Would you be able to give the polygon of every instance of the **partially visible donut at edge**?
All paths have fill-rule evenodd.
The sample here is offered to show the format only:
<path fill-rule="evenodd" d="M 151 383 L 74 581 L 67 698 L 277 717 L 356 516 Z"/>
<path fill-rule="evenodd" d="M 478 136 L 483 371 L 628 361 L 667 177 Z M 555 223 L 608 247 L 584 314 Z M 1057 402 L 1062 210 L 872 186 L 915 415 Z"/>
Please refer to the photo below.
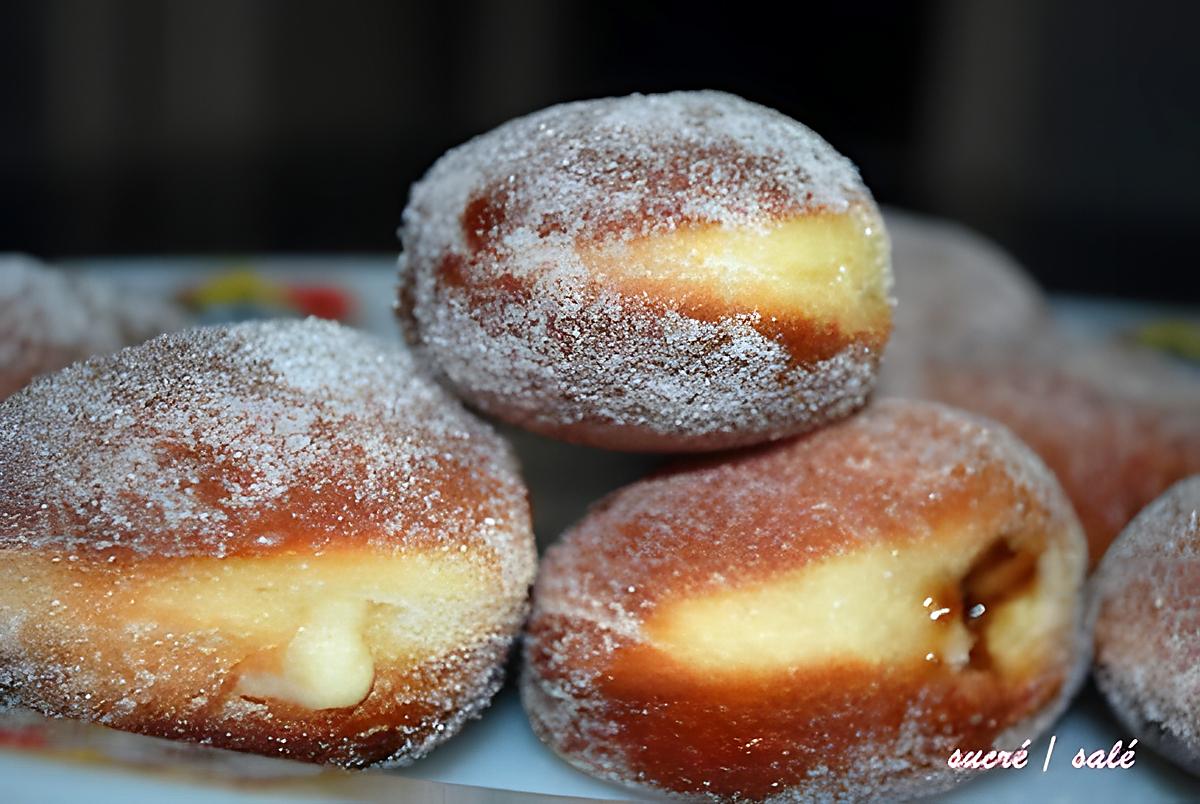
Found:
<path fill-rule="evenodd" d="M 1088 536 L 1090 565 L 1095 568 L 1112 542 L 1136 514 L 1175 482 L 1200 471 L 1200 382 L 1194 374 L 1149 350 L 1079 341 L 1044 331 L 1031 338 L 932 355 L 909 377 L 921 395 L 992 418 L 1008 427 L 1037 452 L 1057 476 L 1071 500 Z"/>
<path fill-rule="evenodd" d="M 1136 516 L 1111 546 L 1095 575 L 1094 592 L 1096 611 L 1094 675 L 1098 686 L 1130 735 L 1156 748 L 1194 774 L 1200 775 L 1200 474 L 1178 482 Z"/>
<path fill-rule="evenodd" d="M 690 463 L 626 487 L 597 505 L 544 556 L 524 645 L 522 699 L 538 737 L 574 766 L 607 780 L 686 797 L 730 801 L 895 799 L 946 789 L 964 777 L 947 766 L 954 750 L 1015 749 L 1036 737 L 1063 711 L 1088 667 L 1082 594 L 1087 549 L 1080 526 L 1056 479 L 1028 448 L 996 423 L 934 403 L 884 399 L 844 422 L 776 445 Z"/>
<path fill-rule="evenodd" d="M 510 450 L 501 438 L 418 372 L 406 352 L 339 325 L 309 319 L 206 328 L 174 334 L 40 378 L 0 405 L 0 682 L 6 699 L 45 714 L 93 721 L 122 730 L 307 761 L 341 765 L 404 764 L 432 750 L 485 708 L 503 680 L 503 660 L 525 612 L 536 563 L 526 493 Z"/>
<path fill-rule="evenodd" d="M 893 331 L 882 362 L 876 393 L 891 396 L 920 396 L 923 391 L 921 381 L 926 363 L 946 353 L 969 354 L 977 349 L 1010 344 L 1015 351 L 1032 338 L 1048 335 L 1051 319 L 1047 299 L 1030 274 L 1007 252 L 983 235 L 951 221 L 886 207 L 883 212 L 892 244 L 895 306 Z"/>
<path fill-rule="evenodd" d="M 552 437 L 612 449 L 659 451 L 707 450 L 757 443 L 803 432 L 845 416 L 866 402 L 891 325 L 889 247 L 880 212 L 854 166 L 811 130 L 780 113 L 724 93 L 704 91 L 593 100 L 559 105 L 509 122 L 446 153 L 414 187 L 403 218 L 398 311 L 409 339 L 450 386 L 473 406 L 508 422 Z"/>
<path fill-rule="evenodd" d="M 0 399 L 7 397 L 38 375 L 56 370 L 93 355 L 107 354 L 165 332 L 182 329 L 188 321 L 182 310 L 167 300 L 134 293 L 98 277 L 76 275 L 21 254 L 0 254 Z"/>

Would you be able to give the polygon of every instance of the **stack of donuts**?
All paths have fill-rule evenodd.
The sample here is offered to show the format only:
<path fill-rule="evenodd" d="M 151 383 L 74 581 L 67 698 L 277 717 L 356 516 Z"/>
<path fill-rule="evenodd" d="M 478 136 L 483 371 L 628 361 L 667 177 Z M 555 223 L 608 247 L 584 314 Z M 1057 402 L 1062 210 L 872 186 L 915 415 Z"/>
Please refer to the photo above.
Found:
<path fill-rule="evenodd" d="M 946 761 L 955 750 L 1016 751 L 1062 713 L 1088 671 L 1092 620 L 1100 618 L 1102 682 L 1130 723 L 1163 725 L 1175 756 L 1197 757 L 1194 678 L 1167 690 L 1144 674 L 1150 643 L 1159 638 L 1183 665 L 1196 649 L 1195 611 L 1131 643 L 1121 618 L 1154 620 L 1161 608 L 1122 604 L 1146 580 L 1126 563 L 1103 568 L 1105 604 L 1084 602 L 1088 554 L 1180 475 L 1200 470 L 1195 421 L 1145 404 L 1136 410 L 1165 434 L 1128 461 L 1154 469 L 1097 514 L 1062 442 L 1046 448 L 982 381 L 957 394 L 951 367 L 999 377 L 1000 368 L 944 361 L 932 342 L 1017 339 L 1042 330 L 1043 301 L 1004 259 L 955 284 L 898 260 L 920 244 L 896 242 L 897 352 L 887 351 L 893 327 L 893 253 L 883 216 L 853 164 L 800 122 L 725 93 L 684 92 L 562 104 L 510 122 L 446 153 L 414 187 L 403 219 L 397 312 L 406 344 L 385 342 L 324 321 L 259 322 L 175 333 L 41 377 L 0 405 L 0 678 L 10 700 L 49 715 L 79 718 L 130 731 L 344 767 L 405 764 L 424 755 L 484 709 L 504 679 L 504 660 L 524 626 L 519 688 L 532 728 L 545 744 L 581 771 L 644 791 L 723 801 L 897 798 L 946 790 L 966 777 Z M 510 446 L 465 405 L 504 424 L 596 449 L 688 454 L 599 501 L 537 560 L 526 490 Z M 1149 563 L 1180 553 L 1175 591 L 1198 588 L 1193 483 L 1138 518 L 1120 549 Z M 930 302 L 921 286 L 971 299 L 1005 287 L 1019 314 L 980 316 L 957 299 Z M 938 402 L 873 396 L 882 369 L 883 386 L 988 413 L 1012 426 Z M 1045 419 L 1075 411 L 1067 390 Z"/>

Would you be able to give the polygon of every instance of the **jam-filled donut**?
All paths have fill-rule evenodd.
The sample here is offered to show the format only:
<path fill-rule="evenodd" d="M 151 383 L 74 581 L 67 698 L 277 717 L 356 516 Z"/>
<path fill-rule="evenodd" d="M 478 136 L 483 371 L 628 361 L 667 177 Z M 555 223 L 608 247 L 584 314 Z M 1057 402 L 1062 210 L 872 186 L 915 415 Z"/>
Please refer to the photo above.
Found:
<path fill-rule="evenodd" d="M 1193 773 L 1200 774 L 1200 474 L 1178 482 L 1136 516 L 1111 547 L 1094 576 L 1094 599 L 1097 610 L 1094 669 L 1097 684 L 1133 737 L 1154 746 Z"/>
<path fill-rule="evenodd" d="M 418 372 L 403 352 L 338 325 L 311 320 L 244 324 L 176 333 L 42 377 L 0 404 L 0 682 L 10 700 L 49 715 L 91 720 L 120 729 L 233 749 L 338 765 L 401 764 L 423 755 L 483 709 L 501 682 L 503 659 L 522 618 L 535 564 L 526 493 L 507 445 Z"/>
<path fill-rule="evenodd" d="M 166 301 L 129 295 L 99 280 L 72 277 L 25 255 L 0 255 L 0 400 L 16 391 L 36 375 L 55 370 L 95 354 L 105 354 L 165 332 L 180 329 L 186 319 L 181 310 Z"/>
<path fill-rule="evenodd" d="M 1087 556 L 1080 526 L 1055 479 L 1032 453 L 999 425 L 933 403 L 884 399 L 853 418 L 790 441 L 684 466 L 628 486 L 600 503 L 544 557 L 527 633 L 521 693 L 535 732 L 566 760 L 595 776 L 659 791 L 721 800 L 890 799 L 947 788 L 961 777 L 947 766 L 954 750 L 1017 749 L 1061 712 L 1087 665 L 1080 596 Z"/>
<path fill-rule="evenodd" d="M 1111 542 L 1135 514 L 1177 480 L 1200 471 L 1200 382 L 1152 353 L 1116 346 L 1100 347 L 1058 337 L 1044 338 L 928 360 L 917 382 L 925 396 L 985 415 L 1006 425 L 1035 450 L 1060 479 L 1087 533 L 1091 566 L 1096 566 Z"/>
<path fill-rule="evenodd" d="M 864 404 L 891 326 L 888 243 L 879 211 L 853 165 L 811 130 L 781 114 L 730 95 L 713 92 L 681 92 L 569 103 L 512 121 L 445 154 L 413 189 L 401 232 L 399 312 L 410 339 L 451 386 L 474 406 L 496 417 L 549 436 L 606 448 L 655 451 L 700 450 L 755 443 L 804 431 L 841 417 Z"/>

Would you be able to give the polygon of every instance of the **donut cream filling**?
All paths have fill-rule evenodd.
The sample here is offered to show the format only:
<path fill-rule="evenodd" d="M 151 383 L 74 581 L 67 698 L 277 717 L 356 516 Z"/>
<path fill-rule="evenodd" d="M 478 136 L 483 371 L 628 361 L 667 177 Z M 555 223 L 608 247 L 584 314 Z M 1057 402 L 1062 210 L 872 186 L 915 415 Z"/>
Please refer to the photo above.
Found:
<path fill-rule="evenodd" d="M 888 302 L 887 242 L 879 220 L 853 209 L 846 213 L 819 213 L 803 215 L 773 224 L 764 230 L 726 228 L 714 225 L 687 227 L 586 251 L 583 260 L 595 271 L 610 274 L 616 281 L 661 297 L 711 300 L 735 308 L 796 314 L 838 326 L 848 333 L 877 330 L 891 318 Z"/>
<path fill-rule="evenodd" d="M 708 673 L 774 672 L 830 661 L 855 661 L 888 665 L 917 664 L 960 670 L 973 669 L 1016 675 L 1035 670 L 1068 627 L 1073 610 L 1066 555 L 1059 541 L 997 538 L 990 543 L 968 536 L 898 545 L 879 543 L 824 558 L 775 577 L 731 589 L 671 600 L 660 606 L 645 626 L 652 643 L 670 655 Z"/>
<path fill-rule="evenodd" d="M 365 598 L 341 597 L 311 608 L 308 616 L 276 659 L 275 666 L 270 668 L 245 667 L 237 682 L 237 692 L 252 698 L 273 698 L 287 700 L 310 709 L 336 708 L 354 705 L 365 699 L 374 681 L 374 659 L 364 639 L 363 628 L 368 602 Z"/>
<path fill-rule="evenodd" d="M 134 660 L 141 651 L 153 656 L 155 642 L 195 641 L 198 661 L 224 662 L 235 679 L 232 692 L 249 699 L 278 699 L 310 709 L 347 707 L 360 703 L 371 691 L 377 666 L 412 666 L 477 640 L 499 598 L 498 581 L 467 552 L 456 550 L 385 554 L 362 550 L 263 557 L 153 559 L 120 568 L 87 566 L 26 555 L 6 557 L 0 575 L 0 586 L 21 599 L 0 599 L 0 608 L 55 611 L 61 627 L 73 621 L 110 630 L 109 637 L 126 643 L 123 651 Z M 205 659 L 213 649 L 201 645 L 216 645 L 220 658 Z"/>

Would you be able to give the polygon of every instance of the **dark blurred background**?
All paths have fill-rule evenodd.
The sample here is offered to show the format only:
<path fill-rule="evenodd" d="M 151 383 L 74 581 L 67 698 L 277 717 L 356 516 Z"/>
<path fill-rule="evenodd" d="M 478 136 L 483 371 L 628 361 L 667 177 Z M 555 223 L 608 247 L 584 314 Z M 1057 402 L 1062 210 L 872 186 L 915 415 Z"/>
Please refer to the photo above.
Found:
<path fill-rule="evenodd" d="M 857 162 L 880 201 L 962 220 L 1009 247 L 1051 289 L 1184 302 L 1200 301 L 1200 157 L 1200 14 L 1197 5 L 1069 0 L 820 3 L 798 9 L 725 2 L 405 2 L 309 0 L 9 0 L 0 5 L 0 250 L 20 250 L 51 258 L 84 254 L 391 251 L 408 187 L 443 150 L 510 117 L 559 101 L 630 92 L 709 87 L 729 90 L 780 109 L 808 124 Z"/>

